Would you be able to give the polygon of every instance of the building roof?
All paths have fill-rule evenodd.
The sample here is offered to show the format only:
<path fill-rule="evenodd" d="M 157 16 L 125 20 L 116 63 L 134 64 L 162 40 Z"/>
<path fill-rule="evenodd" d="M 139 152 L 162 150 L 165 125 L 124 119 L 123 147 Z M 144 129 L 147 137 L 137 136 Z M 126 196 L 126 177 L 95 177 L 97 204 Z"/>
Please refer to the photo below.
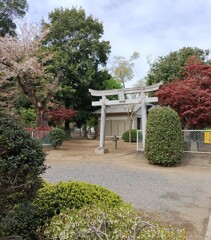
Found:
<path fill-rule="evenodd" d="M 141 104 L 123 104 L 121 105 L 107 106 L 106 111 L 106 113 L 116 114 L 117 113 L 122 114 L 129 113 L 133 111 L 136 112 L 141 108 Z M 101 108 L 93 112 L 95 114 L 100 114 L 101 112 Z"/>

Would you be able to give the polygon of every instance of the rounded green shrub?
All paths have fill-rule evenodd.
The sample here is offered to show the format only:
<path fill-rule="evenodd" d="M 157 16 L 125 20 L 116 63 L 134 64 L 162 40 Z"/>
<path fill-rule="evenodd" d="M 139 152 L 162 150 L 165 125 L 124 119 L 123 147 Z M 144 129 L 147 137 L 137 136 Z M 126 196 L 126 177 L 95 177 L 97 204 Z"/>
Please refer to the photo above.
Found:
<path fill-rule="evenodd" d="M 57 215 L 51 220 L 50 225 L 47 226 L 44 232 L 46 239 L 60 239 L 64 240 L 75 239 L 94 240 L 101 239 L 113 239 L 117 240 L 128 239 L 140 239 L 144 240 L 155 239 L 164 239 L 185 240 L 186 238 L 185 231 L 182 229 L 176 229 L 171 226 L 163 226 L 158 222 L 152 221 L 146 213 L 140 213 L 136 211 L 131 208 L 123 206 L 114 209 L 90 206 L 78 210 L 69 210 Z"/>
<path fill-rule="evenodd" d="M 49 134 L 49 139 L 53 147 L 56 148 L 57 146 L 61 146 L 65 138 L 65 133 L 62 129 L 58 128 L 55 128 L 51 130 Z"/>
<path fill-rule="evenodd" d="M 146 131 L 146 139 L 144 153 L 145 157 L 148 159 L 150 163 L 155 164 L 166 166 L 173 166 L 180 163 L 183 154 L 184 144 L 182 133 L 182 128 L 178 114 L 172 109 L 168 107 L 160 107 L 153 109 L 149 112 L 148 117 Z"/>
<path fill-rule="evenodd" d="M 137 130 L 136 129 L 132 129 L 131 132 L 131 142 L 136 142 L 137 140 Z M 122 136 L 122 138 L 125 142 L 129 142 L 129 130 L 128 130 L 124 132 Z"/>
<path fill-rule="evenodd" d="M 115 193 L 101 186 L 84 182 L 74 181 L 70 181 L 68 182 L 60 182 L 56 184 L 45 184 L 45 186 L 39 190 L 39 193 L 34 203 L 41 215 L 45 217 L 51 217 L 57 213 L 68 208 L 69 209 L 75 208 L 79 209 L 87 205 L 98 204 L 102 204 L 108 206 L 114 207 L 123 203 L 123 200 Z"/>
<path fill-rule="evenodd" d="M 56 184 L 45 184 L 45 186 L 39 190 L 39 193 L 34 204 L 37 209 L 38 214 L 39 212 L 39 217 L 44 223 L 46 219 L 52 218 L 56 214 L 60 213 L 62 210 L 71 209 L 79 209 L 87 205 L 93 205 L 102 204 L 106 206 L 114 207 L 123 204 L 123 200 L 115 193 L 101 186 L 84 182 L 74 181 L 70 181 L 68 182 L 60 182 Z"/>

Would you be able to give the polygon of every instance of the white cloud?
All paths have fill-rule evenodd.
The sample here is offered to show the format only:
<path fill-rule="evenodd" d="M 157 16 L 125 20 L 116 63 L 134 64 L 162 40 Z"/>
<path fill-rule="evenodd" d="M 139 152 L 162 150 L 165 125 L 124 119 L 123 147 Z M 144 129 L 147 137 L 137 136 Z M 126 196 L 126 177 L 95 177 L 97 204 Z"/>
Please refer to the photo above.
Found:
<path fill-rule="evenodd" d="M 116 1 L 110 0 L 65 0 L 61 1 L 55 0 L 29 0 L 29 12 L 26 17 L 31 21 L 39 22 L 43 16 L 47 20 L 48 13 L 57 7 L 81 7 L 85 9 L 88 15 L 91 14 L 101 22 L 103 23 L 105 33 L 103 38 L 110 41 L 112 49 L 111 56 L 120 55 L 127 58 L 135 51 L 140 52 L 141 56 L 136 64 L 134 82 L 140 78 L 145 76 L 148 69 L 147 61 L 147 57 L 154 59 L 159 56 L 167 55 L 170 51 L 174 51 L 185 46 L 195 46 L 204 49 L 210 48 L 211 30 L 211 1 L 203 0 L 120 0 Z"/>

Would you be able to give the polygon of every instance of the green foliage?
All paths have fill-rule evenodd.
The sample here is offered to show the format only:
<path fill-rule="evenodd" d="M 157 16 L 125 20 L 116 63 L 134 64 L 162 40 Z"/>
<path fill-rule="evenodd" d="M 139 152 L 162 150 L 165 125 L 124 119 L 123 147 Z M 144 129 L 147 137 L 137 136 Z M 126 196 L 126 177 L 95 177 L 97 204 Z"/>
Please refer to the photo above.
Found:
<path fill-rule="evenodd" d="M 136 129 L 132 129 L 131 132 L 131 142 L 136 142 L 137 140 L 137 130 Z M 127 131 L 123 133 L 122 138 L 125 142 L 129 142 L 129 130 L 127 130 Z"/>
<path fill-rule="evenodd" d="M 4 36 L 5 34 L 16 35 L 15 31 L 16 27 L 16 24 L 14 20 L 24 16 L 25 15 L 27 10 L 28 10 L 28 5 L 26 0 L 12 0 L 14 1 L 6 0 L 1 0 L 0 3 L 0 36 Z"/>
<path fill-rule="evenodd" d="M 5 224 L 12 224 L 8 230 L 8 233 L 13 234 L 20 235 L 24 237 L 24 239 L 30 240 L 33 239 L 39 239 L 38 235 L 43 233 L 44 225 L 48 225 L 48 224 L 52 217 L 58 214 L 63 211 L 82 208 L 88 205 L 102 205 L 105 207 L 113 208 L 119 206 L 127 206 L 119 196 L 113 192 L 107 189 L 100 186 L 88 183 L 82 182 L 71 182 L 60 182 L 56 184 L 52 184 L 45 182 L 42 188 L 38 190 L 38 194 L 34 201 L 22 204 L 17 205 L 4 221 Z"/>
<path fill-rule="evenodd" d="M 16 108 L 20 108 L 21 110 L 21 108 L 26 109 L 32 108 L 32 103 L 28 97 L 24 94 L 21 92 L 19 93 L 18 94 L 18 99 L 15 106 Z"/>
<path fill-rule="evenodd" d="M 88 183 L 82 182 L 75 182 L 69 181 L 71 182 L 60 182 L 54 185 L 47 184 L 44 188 L 40 189 L 38 197 L 36 200 L 35 205 L 38 210 L 40 217 L 39 218 L 43 220 L 43 222 L 64 210 L 69 209 L 79 209 L 87 205 L 102 205 L 112 207 L 118 206 L 124 203 L 123 202 L 122 199 L 116 194 L 100 186 Z"/>
<path fill-rule="evenodd" d="M 57 146 L 61 146 L 65 138 L 65 134 L 64 130 L 63 130 L 59 128 L 55 128 L 51 130 L 49 134 L 49 139 L 53 147 L 56 148 Z"/>
<path fill-rule="evenodd" d="M 111 78 L 109 79 L 104 81 L 103 84 L 103 89 L 108 90 L 118 89 L 122 89 L 122 85 L 121 82 L 113 78 Z M 115 95 L 113 96 L 108 96 L 106 97 L 110 100 L 117 100 L 118 98 L 119 97 Z"/>
<path fill-rule="evenodd" d="M 24 201 L 32 199 L 36 193 L 38 188 L 42 185 L 39 176 L 41 174 L 45 172 L 46 166 L 44 165 L 45 155 L 42 148 L 41 144 L 36 140 L 31 138 L 29 133 L 23 130 L 22 128 L 15 119 L 13 120 L 11 116 L 8 116 L 0 112 L 0 229 L 3 229 L 2 223 L 4 218 L 10 210 L 12 210 L 15 205 Z"/>
<path fill-rule="evenodd" d="M 109 79 L 104 81 L 103 84 L 103 88 L 107 90 L 117 89 L 121 89 L 122 88 L 122 84 L 120 82 L 113 78 L 111 78 Z"/>
<path fill-rule="evenodd" d="M 97 125 L 98 121 L 97 117 L 92 115 L 87 121 L 87 123 L 86 123 L 88 128 L 93 128 Z"/>
<path fill-rule="evenodd" d="M 50 224 L 45 231 L 45 234 L 48 239 L 54 239 L 67 240 L 72 239 L 91 240 L 104 239 L 117 240 L 138 239 L 142 240 L 157 239 L 163 239 L 186 240 L 185 231 L 181 229 L 176 230 L 171 226 L 167 226 L 163 227 L 157 222 L 152 221 L 146 214 L 139 213 L 133 210 L 129 207 L 122 207 L 113 209 L 111 208 L 106 208 L 89 206 L 79 210 L 69 210 L 60 214 L 56 216 L 52 219 Z"/>
<path fill-rule="evenodd" d="M 39 190 L 39 194 L 35 202 L 36 207 L 38 208 L 40 213 L 42 217 L 47 218 L 54 216 L 55 214 L 67 209 L 67 208 L 72 209 L 74 208 L 79 209 L 86 205 L 99 204 L 104 204 L 105 206 L 109 206 L 114 207 L 119 205 L 123 203 L 122 199 L 118 195 L 107 189 L 100 186 L 84 182 L 76 182 L 70 181 L 68 182 L 60 182 L 54 185 L 50 184 L 46 184 L 43 188 Z"/>
<path fill-rule="evenodd" d="M 98 89 L 102 88 L 102 81 L 109 78 L 105 72 L 107 71 L 100 71 L 98 66 L 105 66 L 110 52 L 110 42 L 102 40 L 102 37 L 104 32 L 102 23 L 87 14 L 83 8 L 77 9 L 76 8 L 68 9 L 58 8 L 49 14 L 49 23 L 43 23 L 43 26 L 50 29 L 50 31 L 46 39 L 46 44 L 54 54 L 54 61 L 52 61 L 50 68 L 55 69 L 57 71 L 61 70 L 62 74 L 60 81 L 60 90 L 55 99 L 67 108 L 73 107 L 77 112 L 77 116 L 75 119 L 77 126 L 80 127 L 84 124 L 92 111 L 91 103 L 92 99 L 88 90 L 89 88 Z"/>
<path fill-rule="evenodd" d="M 29 109 L 21 108 L 20 111 L 20 119 L 19 119 L 23 127 L 32 128 L 37 126 L 36 115 L 36 113 L 34 109 L 30 108 Z"/>
<path fill-rule="evenodd" d="M 29 240 L 33 239 L 34 240 L 38 239 L 36 231 L 37 227 L 40 223 L 39 219 L 35 217 L 37 216 L 36 208 L 32 205 L 32 203 L 31 202 L 24 202 L 17 205 L 9 212 L 8 212 L 7 216 L 3 219 L 2 224 L 3 229 L 7 236 L 20 236 L 25 240 Z M 1 237 L 1 233 L 0 231 L 0 235 Z"/>
<path fill-rule="evenodd" d="M 149 111 L 147 124 L 146 131 L 146 140 L 144 153 L 146 158 L 153 164 L 157 164 L 165 166 L 173 166 L 180 163 L 182 157 L 184 146 L 182 134 L 182 129 L 179 117 L 177 113 L 172 109 L 168 107 L 159 107 Z"/>
<path fill-rule="evenodd" d="M 113 207 L 123 204 L 122 199 L 116 194 L 100 186 L 88 183 L 82 182 L 75 182 L 69 181 L 71 182 L 60 182 L 54 185 L 46 184 L 45 188 L 40 189 L 38 197 L 35 202 L 35 205 L 40 215 L 39 218 L 44 222 L 48 219 L 53 217 L 56 213 L 60 213 L 62 210 L 71 209 L 76 208 L 74 209 L 79 209 L 87 205 L 91 205 L 96 204 L 108 206 Z"/>
<path fill-rule="evenodd" d="M 205 61 L 208 57 L 211 51 L 207 50 L 203 50 L 195 47 L 196 48 L 188 47 L 184 47 L 184 48 L 177 50 L 179 51 L 170 52 L 167 56 L 161 57 L 160 57 L 152 63 L 150 65 L 150 69 L 148 74 L 146 78 L 147 85 L 150 85 L 163 81 L 164 83 L 171 82 L 177 78 L 182 79 L 184 79 L 183 72 L 184 74 L 184 67 L 185 63 L 190 57 L 194 55 L 195 56 L 203 61 Z"/>

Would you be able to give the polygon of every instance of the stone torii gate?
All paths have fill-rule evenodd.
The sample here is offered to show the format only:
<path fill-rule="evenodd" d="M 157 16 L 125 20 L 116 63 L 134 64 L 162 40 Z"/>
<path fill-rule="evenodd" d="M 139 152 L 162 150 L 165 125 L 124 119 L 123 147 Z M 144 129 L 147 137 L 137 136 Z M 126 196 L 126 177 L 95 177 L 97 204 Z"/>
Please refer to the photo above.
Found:
<path fill-rule="evenodd" d="M 105 90 L 97 90 L 89 89 L 89 93 L 90 92 L 92 96 L 96 96 L 101 97 L 100 101 L 94 101 L 92 102 L 92 106 L 101 106 L 101 116 L 100 137 L 100 142 L 99 147 L 94 152 L 103 154 L 108 152 L 108 150 L 105 146 L 105 137 L 106 115 L 106 106 L 112 105 L 131 104 L 136 104 L 141 103 L 142 125 L 142 126 L 143 148 L 145 145 L 145 134 L 146 130 L 147 114 L 146 103 L 155 102 L 159 101 L 157 97 L 149 97 L 145 94 L 151 92 L 158 90 L 160 85 L 162 85 L 162 82 L 149 86 L 147 86 L 136 88 L 127 88 L 123 89 Z M 139 94 L 139 96 L 138 97 L 134 99 L 130 98 L 131 99 L 126 98 L 127 93 L 128 94 Z M 105 97 L 110 96 L 114 96 L 112 95 L 116 95 L 118 96 L 118 100 L 110 100 Z"/>

